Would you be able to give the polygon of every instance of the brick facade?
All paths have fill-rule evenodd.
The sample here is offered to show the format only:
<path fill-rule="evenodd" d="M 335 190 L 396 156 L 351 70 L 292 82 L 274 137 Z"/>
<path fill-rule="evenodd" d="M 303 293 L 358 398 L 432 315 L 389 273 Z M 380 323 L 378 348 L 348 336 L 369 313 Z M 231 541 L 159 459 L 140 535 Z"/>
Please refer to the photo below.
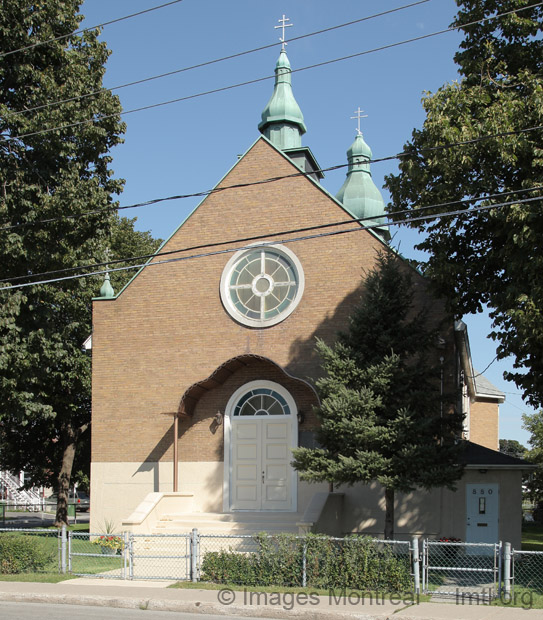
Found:
<path fill-rule="evenodd" d="M 288 158 L 261 137 L 218 185 L 218 189 L 249 183 L 253 185 L 216 192 L 208 196 L 166 243 L 162 252 L 180 251 L 179 257 L 192 255 L 191 246 L 220 243 L 209 256 L 152 266 L 161 258 L 153 259 L 115 299 L 95 300 L 93 308 L 93 367 L 92 458 L 96 471 L 107 472 L 107 464 L 123 464 L 124 470 L 150 471 L 151 465 L 173 461 L 173 416 L 180 411 L 184 395 L 196 384 L 208 381 L 189 417 L 179 422 L 179 459 L 181 473 L 184 464 L 221 464 L 224 457 L 224 427 L 213 422 L 217 412 L 225 413 L 226 403 L 237 388 L 252 380 L 265 379 L 280 383 L 289 391 L 305 418 L 299 429 L 300 433 L 314 428 L 317 422 L 312 410 L 318 399 L 310 384 L 322 371 L 314 350 L 317 337 L 331 344 L 347 325 L 348 318 L 362 291 L 364 277 L 375 265 L 379 252 L 391 250 L 379 238 L 356 225 L 336 226 L 308 233 L 283 233 L 290 230 L 347 221 L 351 216 L 317 184 L 301 175 Z M 302 263 L 305 279 L 304 295 L 293 313 L 277 325 L 257 330 L 235 322 L 221 304 L 219 285 L 223 271 L 233 251 L 244 245 L 232 240 L 266 234 L 278 244 L 309 234 L 342 232 L 338 234 L 298 240 L 287 245 Z M 428 321 L 441 327 L 442 342 L 434 352 L 436 366 L 444 356 L 443 375 L 446 393 L 453 393 L 456 369 L 452 322 L 446 318 L 442 304 L 432 299 Z M 213 375 L 227 360 L 247 355 L 261 356 L 223 381 L 213 384 Z M 426 281 L 406 263 L 402 263 L 414 276 L 416 305 L 429 300 Z M 93 480 L 95 494 L 107 480 Z M 285 176 L 280 181 L 257 183 L 270 178 Z M 123 488 L 118 473 L 114 488 Z M 132 484 L 131 473 L 125 484 Z M 194 253 L 206 253 L 206 247 Z"/>
<path fill-rule="evenodd" d="M 499 426 L 498 405 L 495 400 L 481 400 L 470 403 L 470 441 L 493 450 L 499 450 Z"/>

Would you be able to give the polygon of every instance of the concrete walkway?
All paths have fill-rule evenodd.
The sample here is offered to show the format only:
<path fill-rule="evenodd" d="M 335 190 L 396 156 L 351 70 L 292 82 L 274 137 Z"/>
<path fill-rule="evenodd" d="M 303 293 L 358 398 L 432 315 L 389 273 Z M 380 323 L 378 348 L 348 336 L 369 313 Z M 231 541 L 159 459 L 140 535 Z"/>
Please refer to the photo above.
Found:
<path fill-rule="evenodd" d="M 326 596 L 289 593 L 259 593 L 237 590 L 172 589 L 167 587 L 172 582 L 156 581 L 127 581 L 98 579 L 75 579 L 56 584 L 15 582 L 0 582 L 0 600 L 79 605 L 85 605 L 222 615 L 232 615 L 271 618 L 286 618 L 352 620 L 357 618 L 366 620 L 393 618 L 408 620 L 543 620 L 543 610 L 522 609 L 509 606 L 501 607 L 478 604 L 474 601 L 453 601 L 445 603 L 416 603 L 410 596 L 389 600 L 362 600 L 357 596 L 342 598 L 339 592 Z M 528 608 L 530 601 L 524 601 Z"/>

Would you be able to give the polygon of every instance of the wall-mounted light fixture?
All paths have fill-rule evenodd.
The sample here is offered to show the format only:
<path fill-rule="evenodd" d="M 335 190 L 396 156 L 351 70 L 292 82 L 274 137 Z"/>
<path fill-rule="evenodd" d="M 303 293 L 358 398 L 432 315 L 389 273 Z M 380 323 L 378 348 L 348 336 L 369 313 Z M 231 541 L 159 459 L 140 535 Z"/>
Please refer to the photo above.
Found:
<path fill-rule="evenodd" d="M 218 426 L 222 425 L 223 421 L 223 414 L 219 411 L 218 410 L 216 414 L 214 417 L 214 421 Z"/>
<path fill-rule="evenodd" d="M 305 420 L 305 416 L 303 412 L 302 411 L 298 411 L 297 415 L 297 419 L 299 424 L 303 424 L 304 420 Z"/>

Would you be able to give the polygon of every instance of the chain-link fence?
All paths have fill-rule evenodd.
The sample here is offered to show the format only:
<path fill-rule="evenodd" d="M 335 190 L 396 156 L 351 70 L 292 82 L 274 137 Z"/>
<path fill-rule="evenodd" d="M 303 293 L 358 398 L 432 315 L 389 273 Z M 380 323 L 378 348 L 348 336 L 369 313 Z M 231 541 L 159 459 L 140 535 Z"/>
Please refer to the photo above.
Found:
<path fill-rule="evenodd" d="M 462 598 L 493 599 L 499 593 L 501 576 L 500 569 L 501 548 L 499 544 L 436 542 L 424 540 L 423 545 L 423 559 L 422 563 L 424 592 L 442 596 L 454 596 L 457 600 Z"/>
<path fill-rule="evenodd" d="M 37 528 L 27 529 L 0 528 L 0 573 L 58 573 L 114 579 L 150 579 L 206 581 L 254 586 L 274 585 L 325 588 L 341 588 L 385 592 L 422 592 L 437 596 L 452 596 L 458 599 L 488 600 L 500 596 L 507 602 L 528 600 L 531 607 L 537 600 L 543 604 L 543 552 L 511 550 L 511 545 L 443 542 L 424 540 L 419 554 L 419 541 L 386 541 L 357 536 L 338 538 L 312 534 L 301 536 L 291 534 L 223 535 L 200 534 L 195 528 L 190 534 L 108 534 Z"/>
<path fill-rule="evenodd" d="M 21 529 L 52 527 L 56 519 L 56 502 L 51 502 L 41 499 L 33 503 L 20 501 L 16 502 L 8 502 L 4 501 L 0 502 L 0 528 Z M 68 522 L 72 524 L 84 521 L 88 521 L 88 515 L 83 516 L 78 509 L 78 505 L 73 502 L 69 502 L 67 508 Z"/>
<path fill-rule="evenodd" d="M 512 557 L 512 569 L 511 574 L 513 591 L 517 593 L 525 590 L 529 590 L 541 595 L 543 595 L 543 552 L 539 551 L 523 551 L 513 550 L 511 555 Z"/>

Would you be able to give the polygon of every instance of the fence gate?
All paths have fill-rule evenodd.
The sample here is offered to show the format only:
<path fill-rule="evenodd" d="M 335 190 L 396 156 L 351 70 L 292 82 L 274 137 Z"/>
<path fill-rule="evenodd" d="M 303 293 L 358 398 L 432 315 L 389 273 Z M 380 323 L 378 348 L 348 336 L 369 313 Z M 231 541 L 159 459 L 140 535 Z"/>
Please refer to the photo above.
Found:
<path fill-rule="evenodd" d="M 68 559 L 67 568 L 69 573 L 80 576 L 108 579 L 126 579 L 128 561 L 126 535 L 119 536 L 70 531 L 68 535 Z"/>
<path fill-rule="evenodd" d="M 129 560 L 128 579 L 144 579 L 187 580 L 191 579 L 191 534 L 169 534 L 165 535 L 129 534 L 128 545 L 128 556 Z"/>
<path fill-rule="evenodd" d="M 470 599 L 489 600 L 496 597 L 500 587 L 501 577 L 500 544 L 466 543 L 453 543 L 435 542 L 424 540 L 423 545 L 423 557 L 422 568 L 424 593 L 441 596 L 454 597 L 459 601 L 463 599 Z"/>

